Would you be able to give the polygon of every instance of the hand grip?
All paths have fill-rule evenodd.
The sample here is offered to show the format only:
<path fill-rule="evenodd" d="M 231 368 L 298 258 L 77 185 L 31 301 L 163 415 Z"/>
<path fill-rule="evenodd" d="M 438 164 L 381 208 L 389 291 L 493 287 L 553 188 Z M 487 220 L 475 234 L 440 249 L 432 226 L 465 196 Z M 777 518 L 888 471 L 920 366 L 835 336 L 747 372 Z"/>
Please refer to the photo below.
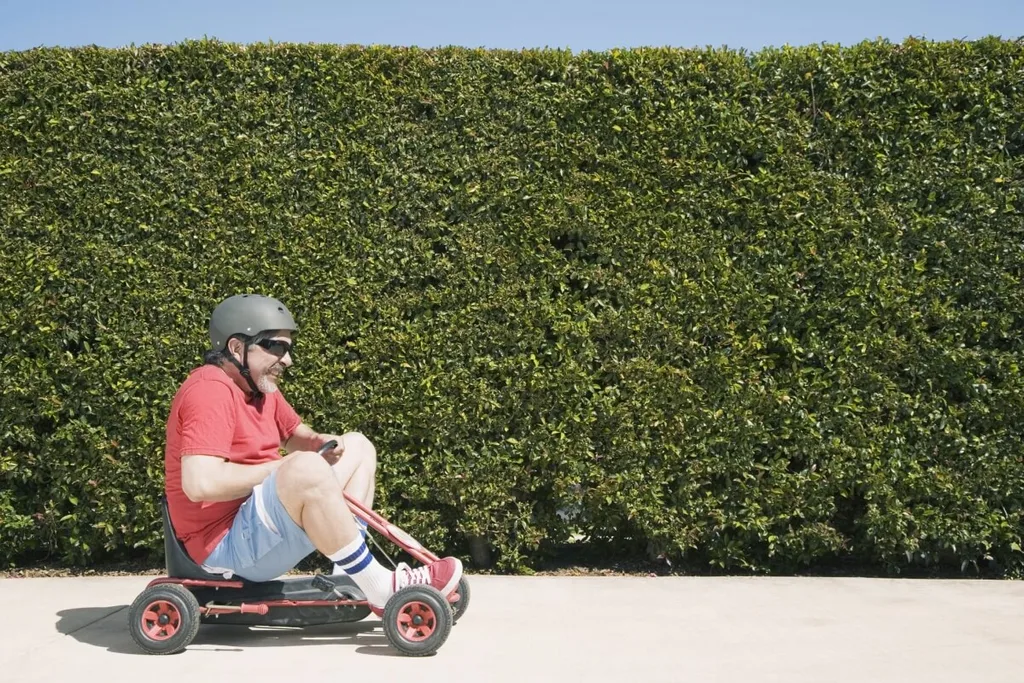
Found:
<path fill-rule="evenodd" d="M 338 443 L 337 440 L 332 439 L 321 446 L 317 453 L 321 456 L 324 456 L 327 452 L 332 450 L 337 447 Z"/>

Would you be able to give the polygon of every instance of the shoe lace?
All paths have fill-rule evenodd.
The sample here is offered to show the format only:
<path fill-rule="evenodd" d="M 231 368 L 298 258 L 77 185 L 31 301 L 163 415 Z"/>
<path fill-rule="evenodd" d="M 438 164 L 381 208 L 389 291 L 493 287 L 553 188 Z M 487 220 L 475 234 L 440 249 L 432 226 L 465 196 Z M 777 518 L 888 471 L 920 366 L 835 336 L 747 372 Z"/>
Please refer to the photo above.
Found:
<path fill-rule="evenodd" d="M 412 569 L 405 563 L 400 563 L 396 566 L 395 579 L 395 589 L 396 591 L 410 585 L 431 584 L 431 580 L 430 571 L 428 566 L 424 566 Z"/>

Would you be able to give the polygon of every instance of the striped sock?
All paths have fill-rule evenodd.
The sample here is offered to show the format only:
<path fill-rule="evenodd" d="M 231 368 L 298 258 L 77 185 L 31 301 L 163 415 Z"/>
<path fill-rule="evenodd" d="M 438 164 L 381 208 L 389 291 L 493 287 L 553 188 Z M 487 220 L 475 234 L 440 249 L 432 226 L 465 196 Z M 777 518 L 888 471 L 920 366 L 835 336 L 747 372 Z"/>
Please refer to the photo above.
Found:
<path fill-rule="evenodd" d="M 364 541 L 368 540 L 368 524 L 357 517 L 353 518 L 356 523 L 361 536 Z M 338 575 L 347 573 L 335 562 L 332 568 L 331 575 Z"/>
<path fill-rule="evenodd" d="M 368 549 L 363 536 L 359 535 L 350 543 L 335 553 L 328 556 L 335 565 L 336 569 L 349 575 L 366 596 L 370 603 L 376 606 L 383 606 L 393 592 L 393 574 L 377 562 Z"/>

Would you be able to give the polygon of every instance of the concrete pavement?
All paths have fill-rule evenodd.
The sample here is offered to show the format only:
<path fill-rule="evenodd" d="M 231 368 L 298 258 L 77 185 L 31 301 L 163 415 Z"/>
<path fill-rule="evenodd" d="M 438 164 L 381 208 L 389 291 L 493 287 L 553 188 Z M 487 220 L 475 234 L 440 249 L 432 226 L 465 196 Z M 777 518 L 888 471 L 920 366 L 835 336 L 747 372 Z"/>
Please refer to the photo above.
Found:
<path fill-rule="evenodd" d="M 831 578 L 573 577 L 505 577 L 473 575 L 471 608 L 433 658 L 401 658 L 390 648 L 376 617 L 358 623 L 293 630 L 204 625 L 187 652 L 163 658 L 139 653 L 126 628 L 126 608 L 152 577 L 0 578 L 0 680 L 21 683 L 81 681 L 134 682 L 367 680 L 433 682 L 613 681 L 618 682 L 823 682 L 1021 683 L 1024 679 L 1024 582 Z"/>

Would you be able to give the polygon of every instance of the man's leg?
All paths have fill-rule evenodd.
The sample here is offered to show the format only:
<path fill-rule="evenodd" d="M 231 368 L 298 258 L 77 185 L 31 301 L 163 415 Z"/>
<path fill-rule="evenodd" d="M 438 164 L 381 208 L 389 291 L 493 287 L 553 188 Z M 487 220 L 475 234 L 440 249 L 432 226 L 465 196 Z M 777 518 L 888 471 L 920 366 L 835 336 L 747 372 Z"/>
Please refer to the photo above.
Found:
<path fill-rule="evenodd" d="M 283 506 L 291 518 L 303 529 L 318 551 L 327 556 L 358 539 L 360 535 L 355 520 L 342 495 L 343 487 L 338 478 L 333 475 L 332 467 L 320 456 L 312 453 L 299 453 L 289 457 L 278 471 L 277 494 Z"/>
<path fill-rule="evenodd" d="M 373 505 L 377 462 L 376 451 L 371 441 L 361 433 L 355 432 L 350 432 L 343 435 L 344 454 L 338 462 L 333 465 L 334 472 L 345 491 L 371 509 Z"/>
<path fill-rule="evenodd" d="M 342 494 L 343 488 L 332 467 L 321 457 L 312 453 L 296 453 L 277 472 L 276 490 L 278 498 L 288 514 L 304 531 L 317 550 L 341 567 L 357 584 L 378 613 L 393 592 L 405 585 L 419 583 L 432 585 L 446 595 L 454 591 L 462 574 L 461 564 L 457 559 L 447 558 L 415 570 L 404 568 L 397 575 L 382 567 L 370 553 Z"/>

